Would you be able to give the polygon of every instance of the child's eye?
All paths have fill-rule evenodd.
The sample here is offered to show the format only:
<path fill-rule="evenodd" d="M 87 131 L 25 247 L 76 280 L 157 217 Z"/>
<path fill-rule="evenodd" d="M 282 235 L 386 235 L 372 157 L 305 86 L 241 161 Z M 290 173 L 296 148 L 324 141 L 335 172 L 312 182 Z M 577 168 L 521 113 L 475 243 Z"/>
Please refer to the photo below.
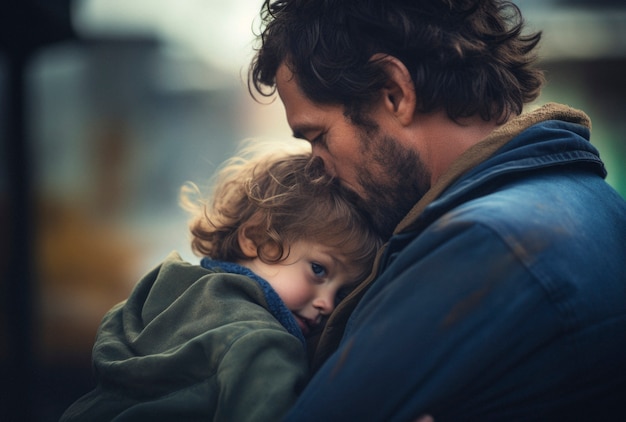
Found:
<path fill-rule="evenodd" d="M 312 263 L 311 266 L 313 272 L 316 276 L 321 277 L 325 276 L 326 274 L 326 270 L 323 266 L 316 263 Z"/>

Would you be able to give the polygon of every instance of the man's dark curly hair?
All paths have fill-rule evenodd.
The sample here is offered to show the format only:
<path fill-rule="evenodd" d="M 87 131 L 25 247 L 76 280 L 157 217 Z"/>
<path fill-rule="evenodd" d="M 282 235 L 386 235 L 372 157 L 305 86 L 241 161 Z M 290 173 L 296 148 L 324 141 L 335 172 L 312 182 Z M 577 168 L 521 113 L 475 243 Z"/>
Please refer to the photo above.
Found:
<path fill-rule="evenodd" d="M 444 109 L 452 119 L 477 115 L 486 120 L 502 120 L 522 112 L 523 105 L 537 98 L 544 81 L 542 72 L 532 67 L 537 57 L 534 52 L 542 33 L 523 34 L 524 24 L 519 7 L 508 1 L 484 0 L 265 0 L 261 9 L 262 29 L 258 51 L 250 67 L 248 85 L 252 96 L 256 92 L 264 96 L 274 95 L 277 69 L 284 63 L 290 68 L 304 94 L 314 102 L 322 104 L 341 104 L 345 106 L 347 115 L 355 117 L 375 100 L 387 79 L 381 60 L 370 60 L 377 53 L 394 56 L 403 62 L 411 74 L 416 91 L 418 111 L 427 112 Z"/>

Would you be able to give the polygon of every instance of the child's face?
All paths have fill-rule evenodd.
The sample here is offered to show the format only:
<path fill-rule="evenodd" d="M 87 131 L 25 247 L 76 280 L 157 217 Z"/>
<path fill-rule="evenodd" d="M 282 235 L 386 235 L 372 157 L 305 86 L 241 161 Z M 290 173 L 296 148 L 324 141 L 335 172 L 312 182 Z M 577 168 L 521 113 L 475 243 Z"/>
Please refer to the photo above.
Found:
<path fill-rule="evenodd" d="M 291 245 L 287 259 L 276 264 L 267 264 L 257 257 L 240 263 L 249 268 L 258 275 L 268 281 L 294 315 L 305 336 L 309 334 L 313 328 L 321 323 L 323 317 L 329 315 L 334 309 L 336 296 L 340 289 L 348 287 L 354 282 L 355 268 L 347 266 L 337 251 L 312 242 L 300 241 Z"/>

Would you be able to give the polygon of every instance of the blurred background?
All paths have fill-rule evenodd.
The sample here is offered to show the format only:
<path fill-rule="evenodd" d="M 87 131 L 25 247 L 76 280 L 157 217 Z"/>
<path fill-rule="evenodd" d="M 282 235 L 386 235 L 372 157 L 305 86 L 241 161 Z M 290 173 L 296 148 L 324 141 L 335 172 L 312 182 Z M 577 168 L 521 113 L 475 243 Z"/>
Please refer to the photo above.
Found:
<path fill-rule="evenodd" d="M 0 6 L 0 207 L 2 234 L 0 242 L 0 352 L 3 389 L 0 395 L 0 421 L 56 421 L 67 406 L 93 386 L 89 355 L 100 319 L 111 306 L 124 299 L 140 276 L 159 263 L 170 250 L 177 250 L 186 260 L 198 261 L 189 248 L 186 213 L 178 205 L 179 188 L 188 180 L 204 185 L 222 161 L 233 153 L 243 138 L 290 138 L 280 102 L 259 105 L 249 96 L 246 85 L 247 66 L 253 54 L 254 29 L 258 28 L 259 0 L 23 0 L 17 4 Z M 518 0 L 530 29 L 545 31 L 540 56 L 549 83 L 535 106 L 555 100 L 585 110 L 593 120 L 593 140 L 609 170 L 609 182 L 626 198 L 626 118 L 626 3 L 620 0 Z"/>

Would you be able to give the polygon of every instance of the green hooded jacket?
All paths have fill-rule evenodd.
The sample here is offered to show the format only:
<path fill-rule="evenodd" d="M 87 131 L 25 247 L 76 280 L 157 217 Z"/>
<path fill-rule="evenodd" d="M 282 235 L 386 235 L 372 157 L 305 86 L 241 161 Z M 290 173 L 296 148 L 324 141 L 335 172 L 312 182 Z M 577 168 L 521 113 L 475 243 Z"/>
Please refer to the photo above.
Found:
<path fill-rule="evenodd" d="M 294 402 L 307 380 L 308 364 L 302 340 L 285 328 L 284 315 L 276 315 L 275 291 L 268 295 L 267 284 L 257 278 L 225 271 L 219 267 L 209 269 L 183 262 L 178 254 L 172 252 L 165 261 L 141 280 L 126 301 L 116 306 L 107 313 L 100 326 L 93 351 L 93 363 L 97 387 L 74 403 L 62 416 L 61 421 L 156 421 L 160 420 L 263 421 L 278 421 Z"/>

